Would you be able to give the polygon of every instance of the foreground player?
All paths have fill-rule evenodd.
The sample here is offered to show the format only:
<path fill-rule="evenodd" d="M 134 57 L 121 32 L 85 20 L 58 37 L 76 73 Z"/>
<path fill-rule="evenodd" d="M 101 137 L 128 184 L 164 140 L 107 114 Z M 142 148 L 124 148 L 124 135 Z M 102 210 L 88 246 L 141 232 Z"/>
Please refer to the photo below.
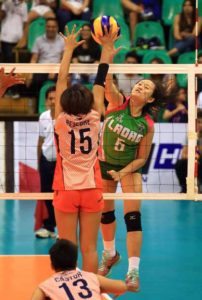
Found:
<path fill-rule="evenodd" d="M 108 299 L 101 295 L 101 293 L 111 293 L 117 295 L 122 294 L 130 290 L 124 282 L 120 280 L 116 280 L 108 279 L 102 276 L 96 275 L 92 273 L 83 271 L 76 268 L 77 262 L 78 250 L 76 245 L 70 241 L 62 239 L 57 241 L 51 248 L 49 251 L 51 263 L 52 268 L 56 273 L 40 284 L 36 290 L 35 290 L 31 300 L 43 300 L 47 299 L 54 300 L 64 300 L 69 299 L 73 300 L 80 299 L 86 299 L 101 300 Z"/>
<path fill-rule="evenodd" d="M 106 84 L 105 95 L 108 102 L 108 105 L 101 137 L 101 145 L 99 155 L 104 188 L 104 192 L 109 193 L 116 193 L 117 183 L 120 181 L 123 193 L 142 193 L 142 182 L 141 169 L 147 161 L 150 152 L 154 131 L 154 123 L 148 113 L 153 109 L 158 108 L 162 99 L 161 89 L 150 80 L 141 80 L 134 85 L 130 97 L 127 99 L 119 92 L 113 83 L 111 75 L 108 75 Z M 133 286 L 138 292 L 139 286 L 139 270 L 140 254 L 142 242 L 142 232 L 140 206 L 140 200 L 126 200 L 124 203 L 124 216 L 127 232 L 127 249 L 129 261 L 129 265 L 128 272 L 126 276 L 126 282 L 129 286 Z M 120 256 L 115 247 L 115 230 L 116 228 L 114 200 L 105 201 L 105 207 L 102 215 L 101 226 L 102 231 L 104 248 L 103 255 L 98 274 L 105 276 L 109 274 L 111 267 L 120 260 Z M 108 51 L 113 52 L 109 46 Z"/>
<path fill-rule="evenodd" d="M 63 36 L 65 43 L 65 49 L 60 68 L 56 89 L 56 96 L 55 111 L 56 115 L 55 132 L 57 151 L 57 160 L 53 185 L 54 193 L 54 203 L 56 222 L 60 238 L 71 240 L 72 242 L 77 243 L 77 231 L 79 222 L 79 239 L 83 262 L 82 269 L 86 271 L 97 273 L 98 263 L 98 259 L 96 247 L 97 243 L 97 238 L 103 205 L 102 188 L 102 182 L 99 165 L 97 158 L 98 139 L 98 135 L 100 127 L 100 117 L 104 110 L 104 84 L 108 69 L 108 64 L 110 53 L 107 51 L 109 46 L 113 48 L 117 33 L 112 34 L 112 30 L 102 38 L 102 46 L 103 46 L 100 63 L 93 88 L 93 95 L 86 87 L 79 85 L 75 85 L 67 89 L 67 80 L 72 54 L 75 48 L 80 45 L 83 41 L 77 42 L 76 39 L 80 32 L 75 33 L 75 26 L 70 34 L 67 28 L 67 37 Z"/>
<path fill-rule="evenodd" d="M 12 69 L 9 74 L 5 74 L 4 69 L 5 68 L 0 68 L 0 97 L 2 97 L 8 88 L 14 86 L 12 85 L 20 84 L 24 84 L 24 79 L 17 74 L 14 74 L 15 68 Z"/>

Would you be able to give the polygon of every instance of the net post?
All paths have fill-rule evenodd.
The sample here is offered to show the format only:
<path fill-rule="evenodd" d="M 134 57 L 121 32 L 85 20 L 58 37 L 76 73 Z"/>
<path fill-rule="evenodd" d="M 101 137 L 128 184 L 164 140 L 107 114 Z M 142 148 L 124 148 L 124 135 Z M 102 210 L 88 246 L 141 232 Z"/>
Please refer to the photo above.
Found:
<path fill-rule="evenodd" d="M 188 70 L 188 123 L 188 157 L 187 188 L 187 199 L 196 199 L 195 188 L 194 174 L 195 166 L 195 154 L 197 137 L 195 120 L 196 116 L 195 94 L 195 74 L 194 70 L 190 67 Z"/>

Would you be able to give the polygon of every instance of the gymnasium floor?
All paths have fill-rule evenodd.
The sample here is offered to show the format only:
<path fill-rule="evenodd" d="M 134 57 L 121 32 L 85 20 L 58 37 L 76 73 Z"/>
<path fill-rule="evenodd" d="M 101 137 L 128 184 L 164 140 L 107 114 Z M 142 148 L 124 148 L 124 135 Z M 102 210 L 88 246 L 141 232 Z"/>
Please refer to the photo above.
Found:
<path fill-rule="evenodd" d="M 142 208 L 143 216 L 144 237 L 143 244 L 141 266 L 141 291 L 137 294 L 128 293 L 127 295 L 119 297 L 118 299 L 157 300 L 202 300 L 202 202 L 180 201 L 145 201 Z M 46 255 L 50 246 L 54 241 L 50 239 L 46 240 L 39 240 L 34 237 L 33 230 L 33 226 L 34 222 L 33 215 L 35 205 L 34 201 L 10 201 L 0 201 L 0 298 L 3 300 L 26 300 L 30 299 L 32 292 L 37 284 L 48 275 L 51 274 L 48 257 Z M 117 249 L 121 252 L 122 260 L 113 270 L 112 275 L 115 278 L 124 278 L 127 268 L 127 262 L 125 244 L 125 228 L 122 217 L 121 202 L 117 201 L 117 218 L 119 218 L 117 240 Z M 101 239 L 99 238 L 98 247 L 101 255 Z"/>

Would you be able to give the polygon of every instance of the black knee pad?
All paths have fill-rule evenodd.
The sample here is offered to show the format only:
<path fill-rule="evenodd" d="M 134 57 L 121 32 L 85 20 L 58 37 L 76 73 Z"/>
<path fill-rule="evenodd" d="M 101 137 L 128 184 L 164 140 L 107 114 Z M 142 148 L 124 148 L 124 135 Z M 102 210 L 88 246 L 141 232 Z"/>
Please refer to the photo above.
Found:
<path fill-rule="evenodd" d="M 141 213 L 138 211 L 135 211 L 127 213 L 124 217 L 127 230 L 127 232 L 138 231 L 142 231 L 141 220 Z"/>
<path fill-rule="evenodd" d="M 103 213 L 102 212 L 101 223 L 104 224 L 109 224 L 114 222 L 115 220 L 115 211 L 114 210 L 112 211 L 107 212 Z"/>

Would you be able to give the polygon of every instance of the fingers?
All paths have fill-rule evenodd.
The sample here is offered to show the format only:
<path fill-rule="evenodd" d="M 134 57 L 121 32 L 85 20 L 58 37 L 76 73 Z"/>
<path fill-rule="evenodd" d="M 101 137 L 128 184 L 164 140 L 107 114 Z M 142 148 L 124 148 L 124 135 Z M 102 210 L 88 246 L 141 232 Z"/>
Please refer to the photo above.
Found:
<path fill-rule="evenodd" d="M 0 75 L 4 75 L 4 68 L 2 66 L 0 69 Z"/>
<path fill-rule="evenodd" d="M 11 70 L 9 74 L 10 75 L 12 75 L 10 76 L 14 75 L 15 67 L 12 69 Z"/>
<path fill-rule="evenodd" d="M 74 24 L 72 29 L 71 32 L 71 34 L 68 28 L 68 26 L 65 26 L 65 35 L 61 32 L 59 32 L 60 36 L 65 40 L 67 40 L 68 37 L 72 37 L 76 40 L 79 35 L 80 35 L 81 29 L 79 29 L 76 33 L 76 24 Z M 82 42 L 83 44 L 83 41 Z"/>
<path fill-rule="evenodd" d="M 110 31 L 110 29 L 108 32 L 108 29 L 106 25 L 104 25 L 104 35 L 108 36 Z M 111 26 L 110 25 L 110 27 L 111 27 Z"/>
<path fill-rule="evenodd" d="M 85 40 L 82 40 L 78 42 L 77 45 L 78 46 L 79 46 L 85 42 Z"/>
<path fill-rule="evenodd" d="M 118 35 L 120 28 L 117 28 L 117 30 L 115 30 L 115 32 L 111 34 L 111 37 L 113 41 L 115 41 L 120 38 L 120 35 Z"/>
<path fill-rule="evenodd" d="M 112 170 L 106 172 L 109 174 L 113 179 L 115 179 L 116 171 Z"/>
<path fill-rule="evenodd" d="M 65 27 L 65 35 L 68 36 L 70 35 L 69 30 L 67 24 Z"/>
<path fill-rule="evenodd" d="M 124 47 L 121 46 L 116 49 L 115 50 L 115 55 Z"/>
<path fill-rule="evenodd" d="M 75 38 L 77 38 L 79 36 L 82 29 L 79 29 L 75 34 Z"/>
<path fill-rule="evenodd" d="M 72 29 L 71 34 L 74 34 L 76 29 L 76 24 L 74 24 Z"/>
<path fill-rule="evenodd" d="M 59 32 L 59 35 L 64 39 L 67 37 L 61 32 Z"/>

